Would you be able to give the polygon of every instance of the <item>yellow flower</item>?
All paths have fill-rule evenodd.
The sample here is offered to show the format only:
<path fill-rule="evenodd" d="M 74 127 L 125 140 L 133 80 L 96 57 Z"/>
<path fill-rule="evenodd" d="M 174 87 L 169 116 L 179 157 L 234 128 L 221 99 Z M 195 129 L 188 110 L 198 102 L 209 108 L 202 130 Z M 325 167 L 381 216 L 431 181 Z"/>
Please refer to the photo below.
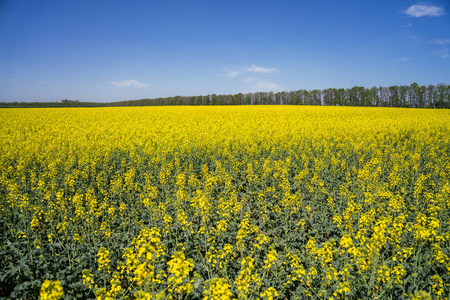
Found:
<path fill-rule="evenodd" d="M 260 294 L 261 298 L 265 299 L 272 300 L 277 297 L 279 296 L 279 295 L 275 288 L 271 287 L 270 286 L 267 290 Z"/>
<path fill-rule="evenodd" d="M 82 272 L 83 284 L 87 286 L 90 290 L 94 286 L 94 282 L 92 278 L 93 276 L 93 275 L 88 269 L 84 269 Z"/>
<path fill-rule="evenodd" d="M 53 239 L 55 235 L 54 234 L 50 234 L 46 237 L 48 237 L 48 242 L 51 243 L 52 243 Z"/>
<path fill-rule="evenodd" d="M 59 280 L 54 281 L 46 280 L 41 284 L 40 296 L 42 300 L 57 300 L 62 298 L 64 294 L 63 289 Z"/>
<path fill-rule="evenodd" d="M 232 296 L 231 287 L 227 280 L 224 278 L 214 278 L 205 282 L 205 287 L 203 293 L 204 297 L 203 300 L 230 300 Z"/>
<path fill-rule="evenodd" d="M 176 251 L 173 256 L 171 260 L 167 263 L 170 275 L 168 281 L 172 286 L 169 291 L 173 290 L 180 293 L 184 292 L 188 294 L 192 291 L 192 286 L 190 282 L 185 280 L 189 279 L 189 274 L 192 270 L 195 262 L 191 259 L 186 259 L 184 253 L 181 251 Z"/>
<path fill-rule="evenodd" d="M 348 235 L 344 235 L 341 239 L 340 244 L 343 248 L 348 248 L 353 246 L 353 241 L 350 235 L 346 234 Z"/>
<path fill-rule="evenodd" d="M 272 267 L 277 260 L 277 257 L 278 255 L 275 249 L 271 249 L 267 255 L 267 259 L 264 261 L 264 265 L 263 267 L 264 269 L 268 269 Z"/>
<path fill-rule="evenodd" d="M 98 259 L 98 269 L 99 271 L 105 268 L 109 271 L 109 265 L 110 261 L 109 256 L 110 253 L 109 252 L 105 247 L 101 247 L 99 250 L 97 255 Z"/>
<path fill-rule="evenodd" d="M 30 223 L 32 230 L 36 231 L 39 230 L 40 226 L 40 223 L 38 218 L 37 217 L 33 217 L 32 221 L 31 219 L 31 225 Z"/>
<path fill-rule="evenodd" d="M 432 298 L 430 294 L 426 291 L 422 290 L 418 291 L 417 290 L 411 298 L 413 300 L 431 300 Z"/>

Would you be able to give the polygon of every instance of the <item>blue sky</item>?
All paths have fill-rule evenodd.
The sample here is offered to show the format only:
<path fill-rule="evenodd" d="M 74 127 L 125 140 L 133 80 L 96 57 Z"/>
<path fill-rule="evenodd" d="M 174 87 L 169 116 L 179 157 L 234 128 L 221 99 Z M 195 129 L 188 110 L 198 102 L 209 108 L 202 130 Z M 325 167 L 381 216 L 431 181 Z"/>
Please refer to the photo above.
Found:
<path fill-rule="evenodd" d="M 34 0 L 1 0 L 0 5 L 0 101 L 55 101 L 61 99 L 74 99 L 100 102 L 182 95 L 231 94 L 242 92 L 296 90 L 334 87 L 408 85 L 414 82 L 424 85 L 450 82 L 450 2 L 441 0 L 420 2 L 416 1 L 241 1 L 198 1 Z"/>

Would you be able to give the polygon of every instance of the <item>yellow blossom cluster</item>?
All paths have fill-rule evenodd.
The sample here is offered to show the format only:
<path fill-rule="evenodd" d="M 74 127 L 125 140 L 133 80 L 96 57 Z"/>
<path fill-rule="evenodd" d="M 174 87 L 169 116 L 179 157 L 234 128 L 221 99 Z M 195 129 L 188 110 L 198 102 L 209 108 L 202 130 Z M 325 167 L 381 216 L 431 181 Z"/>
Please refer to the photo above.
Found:
<path fill-rule="evenodd" d="M 64 295 L 63 289 L 59 280 L 54 281 L 46 280 L 42 283 L 41 288 L 40 295 L 40 299 L 45 300 L 56 300 L 61 299 Z"/>
<path fill-rule="evenodd" d="M 8 298 L 77 299 L 308 299 L 448 299 L 450 288 L 450 116 L 449 110 L 353 107 L 254 106 L 203 107 L 149 107 L 0 109 L 0 229 L 3 237 L 0 242 L 0 292 Z"/>

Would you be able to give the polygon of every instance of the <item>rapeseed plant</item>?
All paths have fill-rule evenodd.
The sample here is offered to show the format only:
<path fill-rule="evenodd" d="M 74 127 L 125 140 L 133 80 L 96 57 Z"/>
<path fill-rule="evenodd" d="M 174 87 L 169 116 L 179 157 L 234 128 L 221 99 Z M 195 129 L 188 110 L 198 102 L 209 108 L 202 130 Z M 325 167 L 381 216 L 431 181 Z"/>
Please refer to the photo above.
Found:
<path fill-rule="evenodd" d="M 0 293 L 12 298 L 40 298 L 159 299 L 203 298 L 208 299 L 331 299 L 387 298 L 396 299 L 447 299 L 450 287 L 450 113 L 446 110 L 425 110 L 351 107 L 232 106 L 228 107 L 166 107 L 38 109 L 0 109 L 0 226 L 1 232 Z"/>

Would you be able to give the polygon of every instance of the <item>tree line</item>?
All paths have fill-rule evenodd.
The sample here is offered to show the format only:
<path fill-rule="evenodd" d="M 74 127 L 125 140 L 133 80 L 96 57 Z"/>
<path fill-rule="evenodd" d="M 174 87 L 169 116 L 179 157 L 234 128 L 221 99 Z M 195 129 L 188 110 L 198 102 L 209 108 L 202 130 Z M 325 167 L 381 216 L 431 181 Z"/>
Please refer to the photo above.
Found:
<path fill-rule="evenodd" d="M 365 106 L 388 107 L 429 108 L 450 108 L 450 85 L 442 83 L 436 85 L 420 86 L 416 83 L 409 85 L 367 88 L 356 86 L 345 89 L 327 88 L 329 89 L 300 90 L 285 92 L 261 92 L 220 95 L 213 94 L 202 96 L 180 96 L 160 98 L 132 100 L 105 103 L 89 102 L 69 102 L 63 103 L 39 102 L 25 103 L 27 102 L 0 103 L 0 107 L 78 107 L 123 106 L 154 106 L 177 105 L 316 105 L 339 106 Z"/>

